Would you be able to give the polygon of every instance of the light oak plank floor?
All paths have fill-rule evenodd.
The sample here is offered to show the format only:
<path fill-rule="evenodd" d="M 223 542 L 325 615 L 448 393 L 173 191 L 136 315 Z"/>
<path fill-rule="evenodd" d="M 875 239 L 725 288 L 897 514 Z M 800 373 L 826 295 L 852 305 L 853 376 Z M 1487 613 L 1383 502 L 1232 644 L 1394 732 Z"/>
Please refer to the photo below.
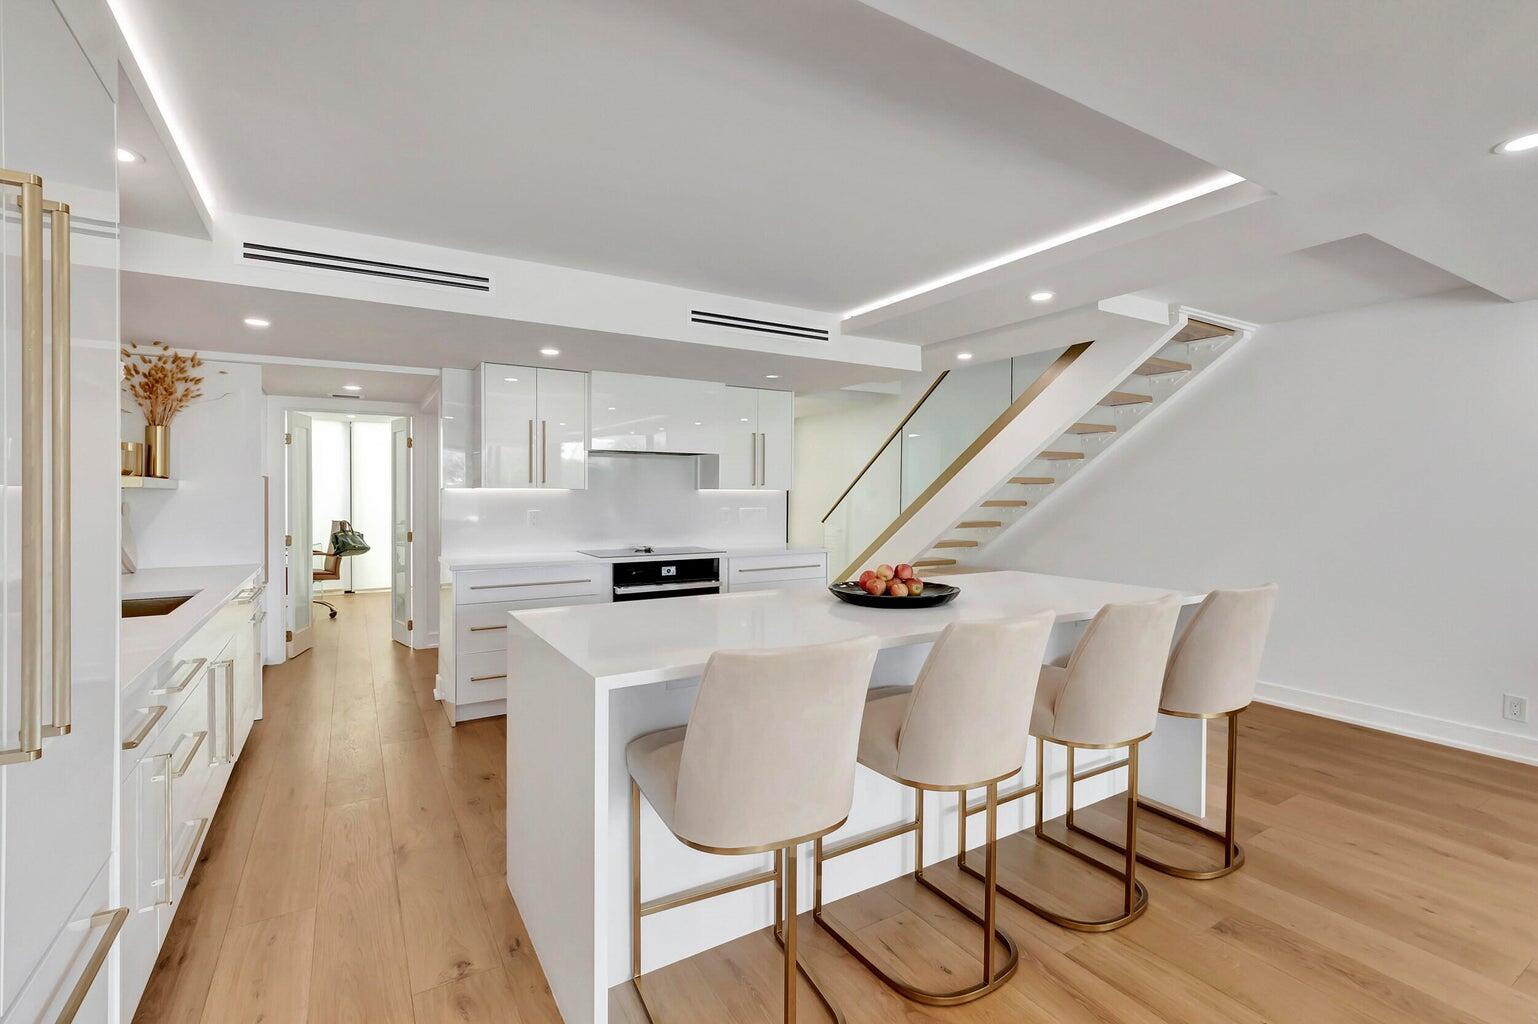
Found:
<path fill-rule="evenodd" d="M 1114 934 L 1086 935 L 1056 929 L 1001 899 L 1000 923 L 1021 945 L 1020 971 L 1003 991 L 969 1007 L 936 1009 L 903 1002 L 802 916 L 802 956 L 855 1024 L 945 1022 L 1075 1024 L 1401 1024 L 1535 1024 L 1538 1016 L 1538 769 L 1257 705 L 1241 722 L 1239 827 L 1250 861 L 1238 874 L 1210 883 L 1183 882 L 1145 871 L 1152 906 L 1143 919 Z M 494 719 L 449 729 L 431 695 L 435 652 L 409 652 L 390 642 L 387 596 L 363 595 L 341 600 L 339 619 L 318 621 L 316 650 L 267 672 L 266 711 L 234 776 L 138 1014 L 140 1022 L 315 1024 L 348 1022 L 560 1024 L 537 957 L 503 881 L 504 723 Z M 866 942 L 873 959 L 909 970 L 918 985 L 952 988 L 979 967 L 979 937 L 967 921 L 909 882 L 897 881 L 832 905 L 829 913 Z M 651 974 L 649 989 L 664 1023 L 772 1024 L 779 1020 L 779 949 L 761 932 Z M 1077 913 L 1108 913 L 1118 896 L 1105 879 L 1023 835 L 1002 843 L 1001 875 L 1006 883 Z M 1150 854 L 1189 860 L 1210 852 L 1145 814 L 1139 841 Z M 1115 801 L 1080 810 L 1080 824 L 1119 838 L 1122 806 Z M 610 993 L 615 1024 L 645 1024 L 628 984 Z M 936 880 L 975 900 L 981 887 L 948 865 L 931 869 Z M 1224 737 L 1219 724 L 1211 739 L 1213 778 L 1220 783 Z M 802 1021 L 824 1018 L 803 982 Z M 1221 790 L 1215 785 L 1210 809 L 1221 818 Z"/>

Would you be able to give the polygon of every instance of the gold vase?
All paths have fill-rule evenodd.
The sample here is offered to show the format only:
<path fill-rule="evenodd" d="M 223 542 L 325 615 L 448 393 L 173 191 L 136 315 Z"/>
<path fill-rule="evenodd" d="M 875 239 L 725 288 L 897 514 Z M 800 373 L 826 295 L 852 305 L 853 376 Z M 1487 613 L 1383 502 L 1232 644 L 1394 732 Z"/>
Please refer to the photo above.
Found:
<path fill-rule="evenodd" d="M 169 425 L 145 425 L 145 475 L 154 478 L 166 479 L 170 477 Z"/>
<path fill-rule="evenodd" d="M 139 442 L 122 441 L 120 445 L 121 451 L 121 474 L 125 476 L 142 477 L 144 472 L 144 445 Z"/>

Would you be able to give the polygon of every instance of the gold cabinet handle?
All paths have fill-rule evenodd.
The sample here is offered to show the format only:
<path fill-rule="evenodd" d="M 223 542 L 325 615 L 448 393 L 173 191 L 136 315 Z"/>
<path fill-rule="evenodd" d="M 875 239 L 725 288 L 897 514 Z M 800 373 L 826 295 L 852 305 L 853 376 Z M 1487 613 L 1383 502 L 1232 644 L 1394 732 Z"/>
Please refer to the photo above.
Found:
<path fill-rule="evenodd" d="M 507 678 L 505 673 L 503 674 L 481 676 L 471 676 L 469 682 L 475 682 L 490 681 Z"/>
<path fill-rule="evenodd" d="M 134 749 L 142 744 L 149 734 L 167 711 L 168 707 L 164 705 L 157 705 L 152 707 L 137 709 L 147 715 L 146 720 L 134 734 L 121 742 L 121 749 L 126 750 Z"/>
<path fill-rule="evenodd" d="M 45 201 L 42 208 L 50 217 L 52 362 L 51 457 L 52 533 L 52 723 L 42 731 L 45 736 L 69 735 L 72 727 L 72 618 L 71 595 L 72 568 L 71 533 L 71 289 L 70 217 L 68 204 Z"/>
<path fill-rule="evenodd" d="M 539 460 L 540 464 L 540 485 L 547 483 L 548 459 L 548 425 L 547 421 L 542 420 L 540 426 Z"/>
<path fill-rule="evenodd" d="M 468 588 L 473 591 L 483 590 L 525 588 L 527 587 L 565 585 L 585 584 L 593 582 L 589 579 L 541 580 L 526 582 L 502 584 L 494 584 L 472 585 Z"/>
<path fill-rule="evenodd" d="M 92 927 L 105 924 L 103 934 L 56 1020 L 56 1024 L 71 1024 L 75 1019 L 128 916 L 129 908 L 125 906 L 93 914 L 90 920 Z"/>
<path fill-rule="evenodd" d="M 823 566 L 819 563 L 817 564 L 804 564 L 735 569 L 734 572 L 746 574 L 751 573 L 805 569 L 819 569 Z"/>
<path fill-rule="evenodd" d="M 228 659 L 215 664 L 224 668 L 226 675 L 226 699 L 225 718 L 226 722 L 224 763 L 233 764 L 235 760 L 234 743 L 235 719 L 235 663 L 234 659 Z"/>
<path fill-rule="evenodd" d="M 186 854 L 177 869 L 176 874 L 177 879 L 185 878 L 194 863 L 197 851 L 210 821 L 209 817 L 199 818 L 196 832 Z"/>
<path fill-rule="evenodd" d="M 506 625 L 496 625 L 494 626 L 477 626 L 468 628 L 470 632 L 495 631 L 508 629 Z"/>
<path fill-rule="evenodd" d="M 21 584 L 19 746 L 0 753 L 0 765 L 37 760 L 42 755 L 43 595 L 44 447 L 44 354 L 43 327 L 42 178 L 28 173 L 0 171 L 0 183 L 20 189 L 21 244 L 20 257 L 21 313 L 21 435 L 20 566 Z"/>
<path fill-rule="evenodd" d="M 174 750 L 157 756 L 164 759 L 162 774 L 160 778 L 164 785 L 164 835 L 163 839 L 164 853 L 164 869 L 162 894 L 156 905 L 173 906 L 173 889 L 172 864 L 174 856 L 174 821 L 173 790 L 171 766 Z"/>
<path fill-rule="evenodd" d="M 202 730 L 192 734 L 193 744 L 182 764 L 178 768 L 171 770 L 171 778 L 176 779 L 184 777 L 190 769 L 197 752 L 201 747 L 208 735 L 207 730 Z"/>
<path fill-rule="evenodd" d="M 179 683 L 173 686 L 150 690 L 152 695 L 174 695 L 185 691 L 201 673 L 208 662 L 207 657 L 200 657 L 191 663 L 192 667 Z"/>
<path fill-rule="evenodd" d="M 535 459 L 534 422 L 532 419 L 528 421 L 528 484 L 533 485 L 535 481 Z"/>

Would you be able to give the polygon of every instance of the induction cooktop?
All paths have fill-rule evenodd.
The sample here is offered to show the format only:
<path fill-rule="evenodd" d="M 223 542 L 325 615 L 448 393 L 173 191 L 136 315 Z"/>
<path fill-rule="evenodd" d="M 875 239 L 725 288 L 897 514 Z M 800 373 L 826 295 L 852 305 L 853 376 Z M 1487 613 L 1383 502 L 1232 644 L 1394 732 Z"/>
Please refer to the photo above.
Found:
<path fill-rule="evenodd" d="M 720 555 L 720 550 L 694 546 L 656 547 L 645 545 L 636 546 L 610 549 L 581 550 L 579 553 L 598 558 L 624 558 L 651 555 L 666 557 L 693 555 Z"/>

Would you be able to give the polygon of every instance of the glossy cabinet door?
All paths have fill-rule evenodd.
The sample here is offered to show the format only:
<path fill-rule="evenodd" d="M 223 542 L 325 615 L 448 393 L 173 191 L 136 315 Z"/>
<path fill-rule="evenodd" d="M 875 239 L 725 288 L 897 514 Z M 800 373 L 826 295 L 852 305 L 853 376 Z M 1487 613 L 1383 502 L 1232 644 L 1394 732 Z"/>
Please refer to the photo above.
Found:
<path fill-rule="evenodd" d="M 758 486 L 766 489 L 787 490 L 792 486 L 794 466 L 794 395 L 789 392 L 760 389 L 757 394 L 759 462 Z"/>
<path fill-rule="evenodd" d="M 588 425 L 588 390 L 587 373 L 540 368 L 536 372 L 537 450 L 539 457 L 536 486 L 566 489 L 586 488 L 586 473 Z"/>
<path fill-rule="evenodd" d="M 481 487 L 537 487 L 538 460 L 536 456 L 538 417 L 536 402 L 536 372 L 533 368 L 500 364 L 484 363 L 480 369 L 481 385 L 480 398 L 481 420 L 480 458 Z"/>
<path fill-rule="evenodd" d="M 721 383 L 596 371 L 589 374 L 591 388 L 592 450 L 693 454 L 721 454 L 724 442 L 726 387 Z"/>
<path fill-rule="evenodd" d="M 118 463 L 117 187 L 115 158 L 115 76 L 105 83 L 77 40 L 97 37 L 112 24 L 104 3 L 70 3 L 72 25 L 51 0 L 0 0 L 0 168 L 41 178 L 41 199 L 71 207 L 68 218 L 44 204 L 36 233 L 21 228 L 17 186 L 0 185 L 6 215 L 0 233 L 3 350 L 0 366 L 0 463 L 6 501 L 0 504 L 0 564 L 10 628 L 0 651 L 0 749 L 15 749 L 23 731 L 23 697 L 40 712 L 26 723 L 41 724 L 40 757 L 0 765 L 0 909 L 0 1017 L 30 1021 L 81 996 L 80 1022 L 105 1020 L 107 971 L 95 954 L 112 943 L 121 924 L 106 871 L 113 846 L 114 766 L 117 751 Z M 41 623 L 41 673 L 23 672 L 23 619 Z M 24 477 L 24 448 L 42 438 L 40 477 Z M 71 362 L 68 394 L 54 395 L 54 368 L 65 353 Z M 38 299 L 38 319 L 24 314 L 23 291 Z M 35 289 L 23 286 L 23 264 L 38 270 Z M 67 637 L 69 659 L 53 657 L 54 640 Z M 66 493 L 55 473 L 67 465 L 71 480 Z M 69 446 L 53 424 L 69 424 Z"/>
<path fill-rule="evenodd" d="M 723 489 L 745 489 L 757 486 L 759 477 L 759 393 L 757 389 L 727 386 L 724 391 L 724 413 L 725 425 L 719 462 L 719 475 L 717 486 Z"/>

